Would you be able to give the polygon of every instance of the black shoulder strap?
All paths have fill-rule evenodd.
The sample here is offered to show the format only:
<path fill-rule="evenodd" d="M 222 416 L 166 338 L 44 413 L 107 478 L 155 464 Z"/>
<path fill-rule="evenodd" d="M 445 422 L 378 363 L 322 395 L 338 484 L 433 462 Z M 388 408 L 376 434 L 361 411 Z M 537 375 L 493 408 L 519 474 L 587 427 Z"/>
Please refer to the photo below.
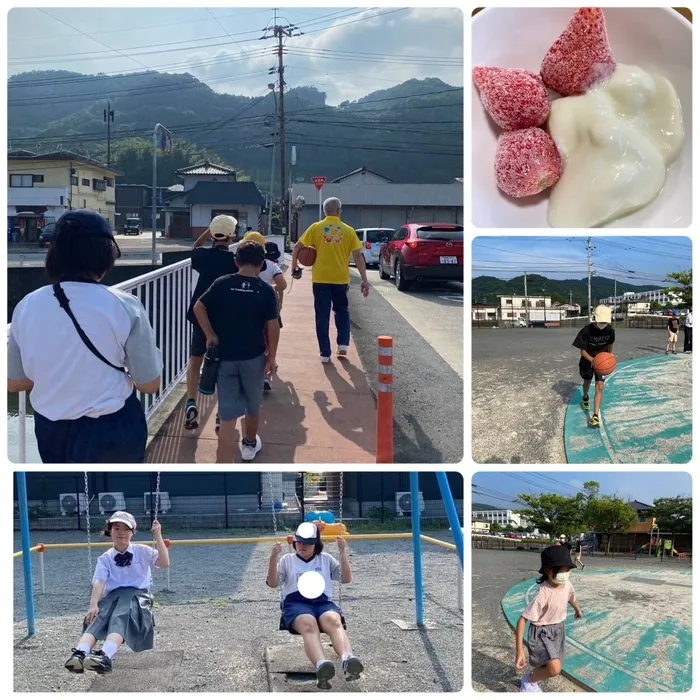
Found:
<path fill-rule="evenodd" d="M 54 295 L 57 299 L 62 309 L 64 309 L 73 323 L 81 339 L 89 350 L 99 359 L 103 362 L 116 370 L 126 374 L 126 369 L 122 367 L 113 364 L 104 357 L 94 345 L 82 329 L 70 308 L 68 299 L 59 283 L 55 283 L 53 286 Z"/>

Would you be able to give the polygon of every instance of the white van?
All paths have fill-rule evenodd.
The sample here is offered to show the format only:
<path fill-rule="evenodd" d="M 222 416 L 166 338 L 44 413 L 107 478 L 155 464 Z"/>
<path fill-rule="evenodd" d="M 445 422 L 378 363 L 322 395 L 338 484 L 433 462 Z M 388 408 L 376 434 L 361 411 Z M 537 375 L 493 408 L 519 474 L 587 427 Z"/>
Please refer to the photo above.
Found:
<path fill-rule="evenodd" d="M 380 253 L 380 249 L 385 240 L 390 240 L 395 233 L 395 229 L 389 228 L 374 227 L 372 228 L 361 228 L 356 230 L 359 239 L 363 246 L 362 253 L 367 267 L 379 265 Z"/>

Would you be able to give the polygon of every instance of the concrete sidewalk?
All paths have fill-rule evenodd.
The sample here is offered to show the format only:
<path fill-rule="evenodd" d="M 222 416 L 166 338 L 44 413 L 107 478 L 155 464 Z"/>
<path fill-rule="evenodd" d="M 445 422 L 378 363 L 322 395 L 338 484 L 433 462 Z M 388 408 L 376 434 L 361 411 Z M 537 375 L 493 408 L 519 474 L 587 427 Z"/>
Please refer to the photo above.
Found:
<path fill-rule="evenodd" d="M 282 315 L 283 324 L 277 356 L 278 373 L 272 382 L 272 391 L 265 394 L 259 431 L 264 446 L 253 463 L 258 464 L 350 464 L 375 462 L 376 425 L 376 405 L 352 338 L 347 358 L 333 357 L 330 364 L 324 365 L 320 361 L 315 331 L 313 300 L 310 269 L 301 280 L 292 280 L 287 272 L 288 287 L 285 293 Z M 217 438 L 215 431 L 216 398 L 199 395 L 200 427 L 192 432 L 184 429 L 184 397 L 153 438 L 147 451 L 147 462 L 162 464 L 213 464 L 216 460 Z M 331 341 L 335 351 L 335 327 L 331 318 Z M 238 422 L 236 443 L 240 447 L 240 422 Z M 235 462 L 242 462 L 237 446 Z"/>

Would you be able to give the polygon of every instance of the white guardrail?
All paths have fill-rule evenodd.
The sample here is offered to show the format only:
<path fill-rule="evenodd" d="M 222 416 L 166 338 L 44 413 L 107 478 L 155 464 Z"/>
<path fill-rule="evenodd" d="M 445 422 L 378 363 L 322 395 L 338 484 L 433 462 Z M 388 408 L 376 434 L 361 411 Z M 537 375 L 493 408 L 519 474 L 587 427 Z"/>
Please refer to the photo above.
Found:
<path fill-rule="evenodd" d="M 148 421 L 185 376 L 189 355 L 190 329 L 186 316 L 197 274 L 192 271 L 190 258 L 115 285 L 114 288 L 136 295 L 146 309 L 150 323 L 156 334 L 156 342 L 163 355 L 163 367 L 161 388 L 153 395 L 138 394 Z M 27 401 L 26 391 L 19 394 L 18 463 L 26 463 L 27 448 L 26 433 Z M 8 324 L 7 329 L 8 339 L 12 326 Z"/>

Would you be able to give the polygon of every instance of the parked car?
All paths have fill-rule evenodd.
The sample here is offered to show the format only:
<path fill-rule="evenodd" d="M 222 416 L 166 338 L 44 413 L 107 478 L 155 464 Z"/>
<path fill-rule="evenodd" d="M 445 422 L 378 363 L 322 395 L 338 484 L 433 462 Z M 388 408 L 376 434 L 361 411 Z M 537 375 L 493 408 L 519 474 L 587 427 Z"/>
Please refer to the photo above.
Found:
<path fill-rule="evenodd" d="M 458 224 L 442 223 L 411 223 L 403 226 L 396 231 L 390 241 L 383 244 L 380 249 L 379 272 L 382 279 L 395 278 L 397 290 L 407 291 L 414 281 L 433 280 L 437 281 L 456 280 L 463 280 L 463 226 Z"/>
<path fill-rule="evenodd" d="M 39 235 L 38 242 L 39 247 L 44 247 L 52 243 L 55 237 L 56 228 L 56 224 L 53 222 L 47 224 L 41 231 Z"/>
<path fill-rule="evenodd" d="M 140 235 L 141 231 L 142 224 L 140 219 L 136 218 L 128 218 L 125 223 L 124 228 L 124 235 L 131 235 L 132 233 L 136 235 Z"/>
<path fill-rule="evenodd" d="M 385 240 L 389 240 L 395 235 L 395 229 L 391 228 L 361 228 L 356 230 L 359 239 L 363 246 L 362 253 L 365 263 L 368 267 L 373 266 L 379 266 L 380 249 Z M 352 255 L 350 259 L 352 262 Z"/>

